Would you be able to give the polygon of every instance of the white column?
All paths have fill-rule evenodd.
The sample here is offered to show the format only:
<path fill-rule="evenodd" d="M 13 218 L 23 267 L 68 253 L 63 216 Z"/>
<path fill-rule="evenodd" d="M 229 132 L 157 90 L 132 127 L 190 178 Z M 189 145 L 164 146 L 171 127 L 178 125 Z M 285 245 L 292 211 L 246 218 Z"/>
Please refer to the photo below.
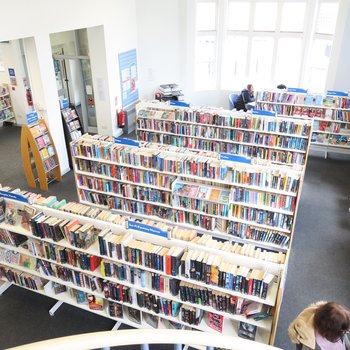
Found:
<path fill-rule="evenodd" d="M 43 117 L 47 123 L 53 139 L 57 152 L 59 158 L 62 175 L 69 171 L 69 165 L 61 116 L 58 96 L 50 41 L 49 34 L 40 34 L 35 36 L 35 42 L 33 38 L 25 39 L 24 46 L 28 65 L 29 77 L 31 84 L 33 96 L 34 106 Z"/>

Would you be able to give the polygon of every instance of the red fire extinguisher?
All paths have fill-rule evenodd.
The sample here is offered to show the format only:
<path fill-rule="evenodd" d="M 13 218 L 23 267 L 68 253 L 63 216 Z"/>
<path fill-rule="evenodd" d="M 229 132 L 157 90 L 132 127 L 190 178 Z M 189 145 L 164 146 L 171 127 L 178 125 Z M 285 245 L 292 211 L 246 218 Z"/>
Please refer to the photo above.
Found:
<path fill-rule="evenodd" d="M 26 97 L 28 105 L 29 106 L 33 106 L 32 95 L 31 96 L 31 91 L 28 87 L 26 90 Z"/>
<path fill-rule="evenodd" d="M 118 127 L 122 128 L 125 127 L 126 120 L 127 116 L 127 112 L 126 111 L 121 109 L 118 113 L 117 116 L 118 116 L 117 120 L 118 122 Z"/>

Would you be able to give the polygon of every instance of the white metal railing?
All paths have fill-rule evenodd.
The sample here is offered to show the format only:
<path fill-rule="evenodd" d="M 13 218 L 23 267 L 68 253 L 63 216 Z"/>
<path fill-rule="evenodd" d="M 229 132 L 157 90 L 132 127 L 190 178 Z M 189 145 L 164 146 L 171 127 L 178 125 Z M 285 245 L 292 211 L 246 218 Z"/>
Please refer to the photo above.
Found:
<path fill-rule="evenodd" d="M 282 350 L 275 347 L 252 341 L 241 338 L 209 333 L 185 330 L 175 330 L 155 329 L 149 330 L 139 329 L 137 330 L 130 330 L 110 331 L 89 333 L 58 338 L 42 341 L 7 349 L 12 350 L 72 350 L 108 349 L 112 346 L 141 345 L 141 349 L 148 349 L 147 344 L 175 344 L 175 349 L 182 349 L 182 346 L 178 345 L 179 341 L 185 345 L 198 346 L 210 349 L 216 347 L 233 350 Z"/>

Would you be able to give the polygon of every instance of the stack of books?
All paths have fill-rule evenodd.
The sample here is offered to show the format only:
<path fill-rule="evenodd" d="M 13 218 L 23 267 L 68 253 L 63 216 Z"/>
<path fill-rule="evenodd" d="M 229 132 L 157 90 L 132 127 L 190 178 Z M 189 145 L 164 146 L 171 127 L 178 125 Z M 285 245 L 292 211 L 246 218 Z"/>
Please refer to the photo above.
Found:
<path fill-rule="evenodd" d="M 183 101 L 183 95 L 182 91 L 177 84 L 164 84 L 159 86 L 158 90 L 156 93 L 156 99 L 158 99 L 162 101 L 172 100 Z"/>

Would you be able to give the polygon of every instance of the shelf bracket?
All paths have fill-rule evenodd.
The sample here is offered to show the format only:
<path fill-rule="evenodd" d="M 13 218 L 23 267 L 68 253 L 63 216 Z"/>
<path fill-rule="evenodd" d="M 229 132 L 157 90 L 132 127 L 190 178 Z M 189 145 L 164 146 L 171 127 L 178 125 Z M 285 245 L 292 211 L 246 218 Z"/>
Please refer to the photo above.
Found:
<path fill-rule="evenodd" d="M 113 326 L 114 327 L 110 330 L 113 331 L 118 330 L 122 323 L 119 321 Z"/>
<path fill-rule="evenodd" d="M 0 287 L 0 297 L 11 285 L 11 283 L 9 282 L 4 282 Z"/>
<path fill-rule="evenodd" d="M 183 349 L 182 344 L 174 344 L 174 350 L 182 350 Z"/>
<path fill-rule="evenodd" d="M 149 350 L 149 344 L 141 344 L 140 346 L 140 350 Z"/>
<path fill-rule="evenodd" d="M 56 303 L 49 311 L 50 316 L 54 316 L 54 315 L 56 311 L 63 303 L 63 301 L 57 301 Z"/>

